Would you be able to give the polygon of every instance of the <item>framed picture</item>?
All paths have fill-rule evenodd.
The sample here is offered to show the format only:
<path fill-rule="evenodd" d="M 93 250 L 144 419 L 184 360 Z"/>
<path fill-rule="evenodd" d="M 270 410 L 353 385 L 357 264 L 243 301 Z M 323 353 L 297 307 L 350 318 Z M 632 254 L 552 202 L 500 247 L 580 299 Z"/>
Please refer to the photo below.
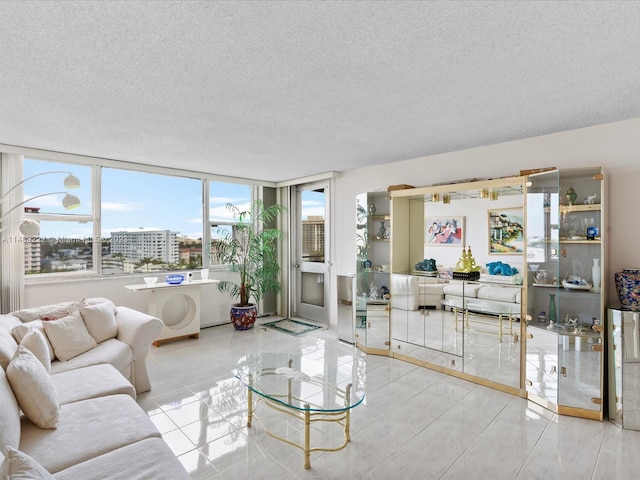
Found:
<path fill-rule="evenodd" d="M 437 246 L 459 246 L 464 245 L 464 216 L 458 217 L 426 217 L 425 244 Z"/>
<path fill-rule="evenodd" d="M 489 254 L 522 254 L 524 250 L 523 223 L 523 209 L 520 207 L 503 209 L 489 210 Z"/>

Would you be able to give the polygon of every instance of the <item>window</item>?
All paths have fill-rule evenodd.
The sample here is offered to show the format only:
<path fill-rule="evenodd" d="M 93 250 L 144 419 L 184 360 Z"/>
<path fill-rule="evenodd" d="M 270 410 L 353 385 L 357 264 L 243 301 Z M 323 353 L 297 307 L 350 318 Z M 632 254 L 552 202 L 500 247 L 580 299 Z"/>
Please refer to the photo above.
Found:
<path fill-rule="evenodd" d="M 184 269 L 199 269 L 202 265 L 202 180 L 196 179 L 110 168 L 102 168 L 101 233 L 103 239 L 102 262 L 102 274 L 157 272 Z"/>
<path fill-rule="evenodd" d="M 199 269 L 209 264 L 206 254 L 203 263 L 203 229 L 204 207 L 208 207 L 209 219 L 206 235 L 212 239 L 219 238 L 218 227 L 230 226 L 234 220 L 226 205 L 232 203 L 242 208 L 250 206 L 253 185 L 209 181 L 203 177 L 197 178 L 168 174 L 113 168 L 113 162 L 96 160 L 96 165 L 77 164 L 30 158 L 25 158 L 22 188 L 25 200 L 25 218 L 35 222 L 40 234 L 19 239 L 24 245 L 24 271 L 33 278 L 37 275 L 115 275 L 173 271 L 183 269 Z M 203 184 L 209 188 L 208 206 L 203 201 Z"/>
<path fill-rule="evenodd" d="M 234 219 L 232 213 L 226 206 L 230 203 L 243 210 L 249 208 L 252 200 L 251 189 L 250 185 L 234 184 L 219 182 L 210 182 L 209 187 L 209 213 L 211 233 L 211 249 L 215 249 L 216 240 L 222 237 L 224 232 L 231 232 L 231 224 L 235 223 L 238 219 Z"/>
<path fill-rule="evenodd" d="M 93 255 L 94 243 L 92 207 L 92 167 L 24 158 L 24 182 L 22 186 L 24 201 L 25 217 L 38 223 L 39 234 L 24 238 L 25 252 L 25 274 L 58 273 L 84 273 L 93 269 Z"/>

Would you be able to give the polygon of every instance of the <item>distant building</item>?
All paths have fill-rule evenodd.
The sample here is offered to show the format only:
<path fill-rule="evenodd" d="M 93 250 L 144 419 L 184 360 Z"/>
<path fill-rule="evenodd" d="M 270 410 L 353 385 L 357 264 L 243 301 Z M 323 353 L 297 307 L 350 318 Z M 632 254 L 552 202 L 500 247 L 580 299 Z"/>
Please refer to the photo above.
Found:
<path fill-rule="evenodd" d="M 35 237 L 29 237 L 28 240 L 24 242 L 24 271 L 30 273 L 40 273 L 41 269 L 41 243 L 39 238 Z M 41 207 L 24 207 L 24 213 L 39 213 Z"/>
<path fill-rule="evenodd" d="M 309 215 L 307 219 L 302 221 L 302 241 L 303 261 L 322 262 L 324 261 L 325 238 L 324 232 L 325 222 L 323 216 L 313 216 Z"/>
<path fill-rule="evenodd" d="M 192 260 L 196 260 L 202 257 L 202 250 L 201 245 L 197 247 L 183 247 L 179 249 L 179 255 L 181 261 L 187 263 Z"/>
<path fill-rule="evenodd" d="M 40 240 L 34 238 L 29 241 L 24 243 L 24 271 L 31 273 L 39 273 L 41 270 L 41 245 Z"/>
<path fill-rule="evenodd" d="M 175 264 L 179 263 L 179 255 L 178 232 L 146 227 L 140 227 L 111 232 L 111 255 L 120 254 L 124 256 L 127 260 L 140 260 L 144 258 L 156 259 Z"/>

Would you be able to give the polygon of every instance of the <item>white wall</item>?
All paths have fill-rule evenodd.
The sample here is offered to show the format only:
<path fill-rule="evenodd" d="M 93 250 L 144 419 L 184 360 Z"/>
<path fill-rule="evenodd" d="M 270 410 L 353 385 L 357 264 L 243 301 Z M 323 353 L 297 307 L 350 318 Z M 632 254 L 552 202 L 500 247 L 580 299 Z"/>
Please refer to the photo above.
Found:
<path fill-rule="evenodd" d="M 57 303 L 63 301 L 71 301 L 78 300 L 88 297 L 106 297 L 114 301 L 115 305 L 122 305 L 148 313 L 148 298 L 149 292 L 143 291 L 135 292 L 124 289 L 125 285 L 145 283 L 140 275 L 130 277 L 105 278 L 90 280 L 82 280 L 67 282 L 51 282 L 27 285 L 25 291 L 25 307 L 29 307 Z M 220 293 L 215 285 L 211 284 L 201 287 L 201 325 L 206 326 L 229 323 L 229 311 L 232 300 L 226 293 Z M 231 274 L 220 271 L 210 271 L 209 279 L 227 279 Z M 199 273 L 194 271 L 194 278 L 199 278 Z M 163 280 L 164 275 L 158 275 L 159 281 Z"/>
<path fill-rule="evenodd" d="M 418 187 L 426 186 L 441 182 L 477 178 L 492 178 L 519 174 L 520 170 L 547 167 L 569 168 L 602 166 L 605 170 L 608 192 L 607 204 L 608 218 L 607 238 L 608 261 L 603 272 L 603 283 L 609 304 L 617 301 L 613 279 L 614 273 L 623 267 L 640 266 L 640 250 L 637 245 L 640 237 L 640 223 L 637 212 L 640 195 L 640 118 L 625 121 L 489 146 L 375 166 L 344 172 L 336 181 L 336 203 L 345 207 L 336 210 L 334 220 L 336 239 L 332 275 L 340 275 L 355 272 L 355 210 L 346 206 L 355 205 L 355 195 L 367 191 L 386 190 L 387 186 L 397 184 L 408 184 Z M 332 324 L 336 317 L 336 312 L 332 312 Z M 335 297 L 330 304 L 336 306 Z"/>
<path fill-rule="evenodd" d="M 471 247 L 473 256 L 479 266 L 483 266 L 489 262 L 502 261 L 521 271 L 523 263 L 522 255 L 489 255 L 489 240 L 488 229 L 489 215 L 488 210 L 523 207 L 523 195 L 513 195 L 511 196 L 504 196 L 495 201 L 487 199 L 482 200 L 474 199 L 466 199 L 454 200 L 449 204 L 444 204 L 440 202 L 428 203 L 426 217 L 464 217 L 464 246 Z M 434 258 L 438 264 L 447 267 L 455 267 L 463 251 L 460 246 L 435 245 L 425 245 L 423 258 Z"/>

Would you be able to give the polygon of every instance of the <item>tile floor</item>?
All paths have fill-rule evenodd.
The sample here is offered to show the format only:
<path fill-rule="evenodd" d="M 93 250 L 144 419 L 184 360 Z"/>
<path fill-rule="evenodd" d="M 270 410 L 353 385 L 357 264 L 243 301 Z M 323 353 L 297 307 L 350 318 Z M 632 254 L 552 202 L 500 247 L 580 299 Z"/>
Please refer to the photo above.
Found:
<path fill-rule="evenodd" d="M 298 449 L 269 437 L 260 426 L 246 427 L 246 391 L 230 372 L 236 360 L 245 354 L 264 351 L 296 353 L 329 363 L 338 358 L 360 354 L 350 346 L 338 341 L 334 330 L 325 330 L 298 338 L 258 326 L 250 331 L 237 332 L 229 325 L 203 329 L 199 340 L 182 340 L 152 347 L 148 363 L 154 389 L 138 399 L 193 479 L 403 479 L 605 479 L 609 480 L 638 478 L 640 474 L 640 432 L 622 429 L 611 423 L 557 416 L 520 398 L 387 357 L 366 355 L 366 399 L 352 412 L 351 441 L 343 451 L 327 453 L 312 453 L 310 470 L 303 469 L 303 453 Z M 297 420 L 262 409 L 257 412 L 268 426 L 282 436 L 300 441 L 302 425 Z M 342 431 L 320 426 L 311 431 L 312 442 L 340 444 Z"/>

